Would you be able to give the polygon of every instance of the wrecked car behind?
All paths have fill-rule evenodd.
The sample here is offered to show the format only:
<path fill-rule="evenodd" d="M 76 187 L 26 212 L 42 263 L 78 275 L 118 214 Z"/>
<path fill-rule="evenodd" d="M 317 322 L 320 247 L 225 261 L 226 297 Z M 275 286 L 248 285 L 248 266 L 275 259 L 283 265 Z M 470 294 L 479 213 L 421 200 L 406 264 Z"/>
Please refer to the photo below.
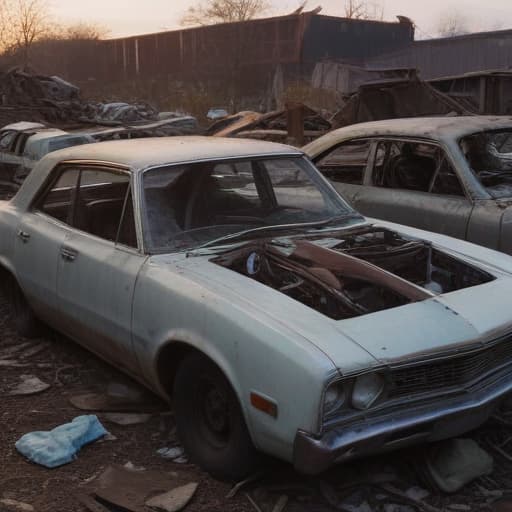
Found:
<path fill-rule="evenodd" d="M 510 231 L 512 210 L 512 118 L 503 116 L 469 116 L 461 117 L 396 119 L 357 124 L 336 130 L 307 145 L 304 149 L 324 175 L 329 178 L 340 193 L 359 211 L 366 215 L 452 236 L 511 254 L 512 250 Z"/>
<path fill-rule="evenodd" d="M 301 471 L 313 474 L 343 460 L 418 442 L 436 440 L 461 434 L 483 423 L 512 389 L 510 340 L 512 316 L 504 297 L 512 284 L 512 260 L 507 256 L 454 239 L 377 221 L 369 221 L 350 208 L 302 154 L 293 148 L 255 141 L 180 137 L 111 142 L 73 148 L 45 156 L 12 201 L 0 205 L 0 262 L 12 283 L 19 327 L 35 327 L 35 315 L 137 378 L 164 397 L 173 399 L 180 437 L 191 458 L 220 478 L 237 478 L 253 470 L 257 459 L 254 448 L 292 462 Z"/>

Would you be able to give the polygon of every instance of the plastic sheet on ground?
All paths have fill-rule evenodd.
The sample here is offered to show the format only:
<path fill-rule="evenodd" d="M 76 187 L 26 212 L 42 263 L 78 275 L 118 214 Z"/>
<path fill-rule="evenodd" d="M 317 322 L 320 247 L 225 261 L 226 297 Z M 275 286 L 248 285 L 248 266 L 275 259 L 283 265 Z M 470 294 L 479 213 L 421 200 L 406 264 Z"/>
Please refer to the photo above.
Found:
<path fill-rule="evenodd" d="M 72 422 L 57 427 L 50 431 L 46 431 L 34 432 L 26 434 L 16 442 L 16 449 L 23 455 L 31 461 L 49 468 L 54 468 L 71 462 L 75 459 L 78 452 L 82 447 L 104 436 L 107 432 L 95 415 L 86 415 L 75 418 Z"/>

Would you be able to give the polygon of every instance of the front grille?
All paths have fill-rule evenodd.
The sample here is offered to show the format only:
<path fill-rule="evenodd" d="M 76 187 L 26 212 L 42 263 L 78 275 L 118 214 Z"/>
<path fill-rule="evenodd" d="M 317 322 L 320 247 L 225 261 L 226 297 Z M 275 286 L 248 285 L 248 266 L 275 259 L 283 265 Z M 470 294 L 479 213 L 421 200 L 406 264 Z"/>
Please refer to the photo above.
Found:
<path fill-rule="evenodd" d="M 494 346 L 464 355 L 456 356 L 444 361 L 437 362 L 391 371 L 391 385 L 389 389 L 389 397 L 394 398 L 462 387 L 475 382 L 486 375 L 512 362 L 512 338 L 507 338 Z"/>

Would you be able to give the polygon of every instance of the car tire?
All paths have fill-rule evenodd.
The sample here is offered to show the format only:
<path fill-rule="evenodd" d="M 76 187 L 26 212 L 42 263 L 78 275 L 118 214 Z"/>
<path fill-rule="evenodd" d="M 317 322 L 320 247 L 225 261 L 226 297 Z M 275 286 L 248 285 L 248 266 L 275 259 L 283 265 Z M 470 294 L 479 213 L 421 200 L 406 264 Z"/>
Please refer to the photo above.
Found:
<path fill-rule="evenodd" d="M 192 354 L 184 359 L 178 369 L 175 379 L 173 401 L 179 437 L 187 454 L 193 462 L 199 465 L 217 479 L 230 481 L 243 479 L 258 468 L 260 457 L 253 444 L 237 397 L 230 384 L 222 372 L 211 360 L 200 354 Z"/>
<path fill-rule="evenodd" d="M 42 331 L 42 325 L 27 301 L 21 289 L 15 279 L 11 278 L 9 285 L 9 292 L 11 308 L 15 326 L 18 334 L 26 338 L 36 338 L 40 336 Z"/>

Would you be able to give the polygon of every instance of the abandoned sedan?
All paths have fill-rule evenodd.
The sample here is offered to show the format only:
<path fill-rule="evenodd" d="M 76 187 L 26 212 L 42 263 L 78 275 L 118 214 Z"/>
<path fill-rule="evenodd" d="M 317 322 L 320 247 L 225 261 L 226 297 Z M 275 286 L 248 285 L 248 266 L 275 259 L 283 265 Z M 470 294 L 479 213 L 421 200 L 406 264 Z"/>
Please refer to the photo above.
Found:
<path fill-rule="evenodd" d="M 512 315 L 507 299 L 512 283 L 512 259 L 506 255 L 443 236 L 367 220 L 346 204 L 303 154 L 294 148 L 254 141 L 194 137 L 106 142 L 67 149 L 45 156 L 12 200 L 0 205 L 0 262 L 10 287 L 16 325 L 23 335 L 36 335 L 39 319 L 100 355 L 174 403 L 180 439 L 191 459 L 221 479 L 245 476 L 258 462 L 258 450 L 292 462 L 301 472 L 316 473 L 344 460 L 416 442 L 437 440 L 465 432 L 482 424 L 512 389 Z"/>
<path fill-rule="evenodd" d="M 356 209 L 366 215 L 404 224 L 448 235 L 512 254 L 512 117 L 485 117 L 458 117 L 398 119 L 353 125 L 332 132 L 306 146 L 304 150 L 313 160 L 321 171 Z"/>

